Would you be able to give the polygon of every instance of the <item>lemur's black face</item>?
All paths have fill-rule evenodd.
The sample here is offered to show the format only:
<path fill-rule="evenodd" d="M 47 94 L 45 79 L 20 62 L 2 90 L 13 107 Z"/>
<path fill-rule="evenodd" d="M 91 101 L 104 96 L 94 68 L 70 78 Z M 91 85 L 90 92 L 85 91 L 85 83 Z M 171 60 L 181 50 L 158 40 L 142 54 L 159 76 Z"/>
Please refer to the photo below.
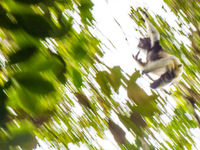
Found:
<path fill-rule="evenodd" d="M 148 50 L 150 49 L 150 43 L 151 45 L 150 40 L 150 38 L 140 38 L 140 40 L 138 46 L 140 48 Z"/>

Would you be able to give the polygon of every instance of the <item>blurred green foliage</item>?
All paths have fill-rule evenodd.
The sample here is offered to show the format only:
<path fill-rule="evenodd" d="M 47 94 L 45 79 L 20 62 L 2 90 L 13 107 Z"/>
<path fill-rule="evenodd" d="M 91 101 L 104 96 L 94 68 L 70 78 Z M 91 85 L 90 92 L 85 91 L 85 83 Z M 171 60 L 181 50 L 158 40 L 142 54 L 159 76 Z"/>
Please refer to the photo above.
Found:
<path fill-rule="evenodd" d="M 152 91 L 149 95 L 135 82 L 141 78 L 140 72 L 136 71 L 130 76 L 127 74 L 118 66 L 110 68 L 101 62 L 98 58 L 103 56 L 103 52 L 100 41 L 91 34 L 88 27 L 94 26 L 94 19 L 91 12 L 94 5 L 91 0 L 2 0 L 0 4 L 0 49 L 1 47 L 0 68 L 0 150 L 9 150 L 18 149 L 31 150 L 38 146 L 38 139 L 42 140 L 50 147 L 57 149 L 69 149 L 71 143 L 79 146 L 84 143 L 89 149 L 103 149 L 103 147 L 97 139 L 105 139 L 105 132 L 109 130 L 118 145 L 122 149 L 129 149 L 133 150 L 140 149 L 191 149 L 196 147 L 195 142 L 189 130 L 199 127 L 200 122 L 194 110 L 199 110 L 199 71 L 200 38 L 199 23 L 199 2 L 195 1 L 165 0 L 165 2 L 171 9 L 177 17 L 177 24 L 181 27 L 177 31 L 158 15 L 149 17 L 152 22 L 161 33 L 161 44 L 170 53 L 178 57 L 184 65 L 184 71 L 180 83 L 176 85 L 172 92 L 174 96 L 162 96 L 163 92 Z M 138 32 L 142 33 L 145 28 L 139 8 L 132 8 L 130 15 L 135 22 L 139 27 Z M 187 45 L 182 41 L 178 41 L 174 33 L 177 33 L 191 41 L 191 45 Z M 125 90 L 128 93 L 125 102 L 120 101 L 121 90 Z M 171 106 L 166 97 L 170 97 L 176 102 L 176 106 Z M 78 13 L 81 19 L 81 23 L 74 18 L 73 13 Z M 126 138 L 127 131 L 132 135 L 134 140 Z M 164 135 L 168 138 L 161 139 L 156 135 Z M 182 26 L 189 28 L 189 33 L 185 32 Z M 79 32 L 74 26 L 78 21 Z M 169 107 L 173 113 L 169 113 L 168 108 Z M 187 25 L 193 25 L 193 28 Z M 167 123 L 165 119 L 169 120 Z"/>

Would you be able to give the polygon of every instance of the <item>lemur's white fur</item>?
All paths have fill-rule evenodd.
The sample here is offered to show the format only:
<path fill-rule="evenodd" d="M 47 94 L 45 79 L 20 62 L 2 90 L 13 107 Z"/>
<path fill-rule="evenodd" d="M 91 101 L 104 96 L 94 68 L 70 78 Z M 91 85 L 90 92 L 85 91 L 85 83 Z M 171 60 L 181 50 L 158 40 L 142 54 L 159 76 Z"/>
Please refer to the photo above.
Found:
<path fill-rule="evenodd" d="M 153 47 L 154 43 L 159 40 L 160 40 L 160 34 L 159 33 L 154 26 L 153 26 L 148 18 L 148 17 L 145 13 L 144 16 L 145 23 L 147 30 L 149 38 L 150 36 L 151 43 L 151 47 Z"/>

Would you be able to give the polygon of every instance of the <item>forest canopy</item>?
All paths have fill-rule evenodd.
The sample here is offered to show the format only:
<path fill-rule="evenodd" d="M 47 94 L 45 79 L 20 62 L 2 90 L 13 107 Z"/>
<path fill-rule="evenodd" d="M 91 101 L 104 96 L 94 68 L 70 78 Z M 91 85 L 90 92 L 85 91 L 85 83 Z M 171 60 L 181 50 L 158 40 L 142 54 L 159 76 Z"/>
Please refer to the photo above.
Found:
<path fill-rule="evenodd" d="M 148 93 L 138 84 L 138 80 L 147 79 L 133 65 L 133 74 L 129 74 L 120 66 L 111 67 L 101 60 L 106 55 L 105 45 L 92 31 L 98 30 L 93 13 L 94 2 L 89 0 L 2 0 L 0 4 L 0 150 L 16 150 L 21 149 L 25 150 L 40 149 L 45 145 L 50 149 L 105 149 L 103 141 L 117 149 L 132 150 L 142 149 L 146 150 L 163 149 L 181 150 L 186 149 L 198 149 L 200 133 L 199 129 L 200 123 L 199 115 L 200 85 L 200 30 L 199 21 L 200 15 L 199 11 L 200 2 L 193 0 L 164 0 L 165 5 L 161 8 L 164 12 L 173 14 L 176 18 L 177 29 L 172 26 L 159 14 L 149 12 L 147 8 L 132 6 L 128 15 L 136 26 L 135 30 L 141 37 L 145 35 L 146 31 L 140 10 L 146 10 L 152 23 L 161 34 L 161 44 L 168 53 L 177 57 L 184 64 L 184 70 L 179 82 L 171 85 L 169 90 L 152 90 Z M 121 30 L 120 22 L 114 20 Z M 190 41 L 185 43 L 183 39 Z"/>

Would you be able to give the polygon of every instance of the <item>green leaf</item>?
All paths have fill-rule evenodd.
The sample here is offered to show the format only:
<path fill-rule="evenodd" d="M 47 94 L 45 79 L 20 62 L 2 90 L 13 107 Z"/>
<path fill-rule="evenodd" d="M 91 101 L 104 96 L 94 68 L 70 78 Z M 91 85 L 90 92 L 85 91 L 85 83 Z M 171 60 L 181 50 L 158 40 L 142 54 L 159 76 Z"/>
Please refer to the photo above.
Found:
<path fill-rule="evenodd" d="M 13 0 L 21 3 L 30 4 L 46 3 L 44 4 L 46 5 L 52 5 L 53 1 L 51 0 Z M 67 1 L 65 0 L 53 0 L 55 1 L 63 3 L 69 3 L 68 0 Z"/>
<path fill-rule="evenodd" d="M 40 72 L 49 72 L 53 73 L 56 77 L 61 83 L 65 83 L 66 82 L 66 78 L 65 74 L 67 73 L 67 65 L 65 61 L 59 54 L 51 53 L 50 54 L 52 55 L 49 55 L 45 56 L 40 54 L 42 53 L 37 53 L 37 54 L 33 56 L 35 57 L 31 57 L 31 59 L 22 65 L 20 66 L 22 70 L 26 71 L 30 71 L 30 65 L 31 67 L 31 71 Z M 38 61 L 35 61 L 36 60 Z"/>
<path fill-rule="evenodd" d="M 133 107 L 135 108 L 132 109 L 144 116 L 151 116 L 155 114 L 153 113 L 159 113 L 160 112 L 156 104 L 157 103 L 150 102 L 148 103 L 147 103 Z"/>
<path fill-rule="evenodd" d="M 84 43 L 83 41 L 79 41 L 75 43 L 74 43 L 72 47 L 72 55 L 74 59 L 79 61 L 86 57 L 87 56 L 87 52 L 84 46 L 83 47 Z"/>
<path fill-rule="evenodd" d="M 21 48 L 25 47 L 26 46 L 31 46 L 29 45 L 34 46 L 38 48 L 41 47 L 40 39 L 36 38 L 35 38 L 26 32 L 21 30 L 13 30 L 11 35 L 12 35 L 13 42 L 14 40 L 16 44 Z"/>
<path fill-rule="evenodd" d="M 0 86 L 0 104 L 1 106 L 2 102 L 6 102 L 5 101 L 7 97 L 7 96 L 4 91 L 2 86 Z"/>
<path fill-rule="evenodd" d="M 20 131 L 22 132 L 18 133 L 11 137 L 10 141 L 9 139 L 8 145 L 13 146 L 17 146 L 19 145 L 22 149 L 31 150 L 36 147 L 37 143 L 37 141 L 34 135 L 31 134 L 27 132 L 23 131 L 24 132 Z"/>
<path fill-rule="evenodd" d="M 54 34 L 53 32 L 52 34 L 53 37 L 57 37 L 70 36 L 70 31 L 72 31 L 73 18 L 71 17 L 68 18 L 68 19 L 63 15 L 60 20 L 58 17 L 59 20 L 58 20 L 61 27 L 59 28 L 55 28 Z"/>
<path fill-rule="evenodd" d="M 106 94 L 108 96 L 112 95 L 111 94 L 111 90 L 110 87 L 108 83 L 109 83 L 109 76 L 108 72 L 104 71 L 102 72 L 98 72 L 96 75 L 96 80 L 99 85 L 100 85 L 102 92 Z"/>
<path fill-rule="evenodd" d="M 9 63 L 12 64 L 22 62 L 27 60 L 37 52 L 37 48 L 34 46 L 26 46 L 24 47 L 19 50 L 18 50 L 14 53 L 9 56 Z"/>
<path fill-rule="evenodd" d="M 54 63 L 54 66 L 53 71 L 56 76 L 61 83 L 65 83 L 66 81 L 65 73 L 67 72 L 67 65 L 63 58 L 59 55 L 57 54 L 52 53 L 53 56 L 52 61 L 54 61 L 53 65 Z"/>
<path fill-rule="evenodd" d="M 17 85 L 12 88 L 11 87 L 10 96 L 9 98 L 13 100 L 12 102 L 13 106 L 17 107 L 18 108 L 23 110 L 31 115 L 34 115 L 35 117 L 39 116 L 49 109 L 50 96 L 49 95 L 49 99 L 44 99 L 47 98 L 45 94 L 43 97 L 43 95 L 36 93 L 33 92 L 23 86 L 22 86 Z M 14 92 L 13 94 L 11 93 Z"/>
<path fill-rule="evenodd" d="M 76 88 L 80 88 L 82 85 L 83 79 L 82 81 L 82 77 L 80 73 L 80 72 L 75 69 L 73 69 L 72 75 L 72 79 L 74 84 Z"/>
<path fill-rule="evenodd" d="M 5 123 L 5 120 L 8 114 L 8 111 L 6 107 L 7 107 L 6 104 L 7 95 L 5 93 L 2 87 L 0 85 L 0 126 Z"/>
<path fill-rule="evenodd" d="M 42 55 L 38 54 L 40 55 L 36 55 L 29 61 L 31 62 L 28 62 L 25 68 L 25 70 L 30 70 L 30 67 L 29 67 L 31 64 L 31 69 L 32 71 L 41 72 L 50 71 L 55 72 L 53 71 L 57 72 L 56 70 L 57 68 L 59 72 L 60 68 L 60 64 L 62 67 L 61 63 L 56 57 L 52 56 L 44 57 L 46 56 Z M 35 61 L 36 60 L 38 61 Z"/>
<path fill-rule="evenodd" d="M 14 77 L 20 85 L 27 89 L 31 92 L 33 92 L 39 94 L 47 94 L 56 90 L 54 88 L 52 84 L 52 83 L 43 78 L 40 74 L 32 72 L 19 72 L 21 73 L 17 73 Z"/>
<path fill-rule="evenodd" d="M 125 125 L 127 129 L 131 129 L 138 135 L 142 135 L 143 134 L 142 129 L 138 126 L 131 120 L 129 120 L 131 119 L 126 116 L 121 115 L 119 114 L 118 116 L 121 122 Z"/>
<path fill-rule="evenodd" d="M 13 14 L 17 21 L 19 26 L 22 28 L 28 33 L 33 36 L 41 38 L 49 37 L 53 31 L 53 29 L 50 24 L 43 16 L 34 14 Z"/>
<path fill-rule="evenodd" d="M 47 1 L 49 0 L 15 0 L 15 1 L 28 4 L 38 4 L 38 3 Z"/>
<path fill-rule="evenodd" d="M 121 80 L 122 76 L 123 76 L 121 72 L 121 68 L 118 66 L 117 66 L 111 69 L 110 79 L 110 82 L 115 92 L 118 93 L 120 85 L 121 85 Z"/>
<path fill-rule="evenodd" d="M 88 25 L 92 24 L 92 22 L 94 19 L 91 12 L 92 9 L 94 4 L 93 4 L 91 0 L 81 0 L 80 3 L 79 7 L 78 7 L 80 12 L 81 20 L 83 23 Z"/>
<path fill-rule="evenodd" d="M 10 19 L 7 14 L 7 12 L 2 6 L 1 4 L 0 7 L 0 26 L 5 28 L 8 29 L 12 29 L 17 28 L 16 24 L 13 23 Z"/>

